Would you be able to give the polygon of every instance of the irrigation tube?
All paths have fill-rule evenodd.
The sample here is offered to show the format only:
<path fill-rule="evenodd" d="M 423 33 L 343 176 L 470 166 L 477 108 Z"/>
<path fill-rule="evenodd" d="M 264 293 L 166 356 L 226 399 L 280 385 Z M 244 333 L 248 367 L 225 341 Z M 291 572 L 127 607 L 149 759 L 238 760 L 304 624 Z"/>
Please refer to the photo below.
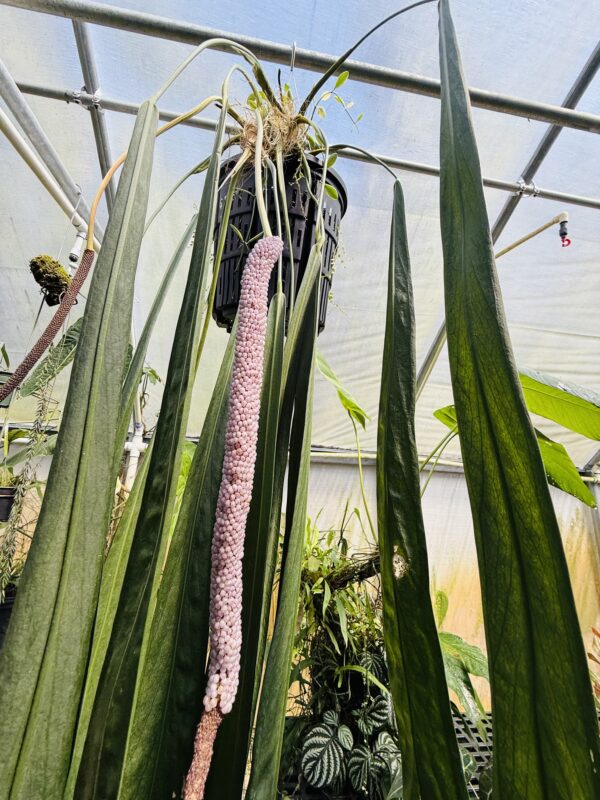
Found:
<path fill-rule="evenodd" d="M 169 40 L 196 45 L 212 38 L 231 38 L 254 52 L 261 60 L 289 65 L 293 57 L 295 66 L 306 70 L 323 72 L 337 60 L 331 55 L 271 42 L 257 38 L 230 33 L 165 17 L 83 0 L 0 0 L 4 5 L 73 19 Z M 552 105 L 470 87 L 469 92 L 472 105 L 493 111 L 597 133 L 600 133 L 600 116 Z M 342 68 L 349 70 L 352 80 L 436 98 L 440 98 L 440 82 L 429 78 L 350 59 Z"/>

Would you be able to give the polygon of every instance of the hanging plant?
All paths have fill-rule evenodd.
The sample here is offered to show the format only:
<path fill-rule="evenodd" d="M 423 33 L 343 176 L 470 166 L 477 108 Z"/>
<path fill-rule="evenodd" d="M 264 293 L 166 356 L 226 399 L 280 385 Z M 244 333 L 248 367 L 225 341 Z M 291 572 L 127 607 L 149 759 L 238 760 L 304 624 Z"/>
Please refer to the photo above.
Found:
<path fill-rule="evenodd" d="M 48 255 L 40 255 L 31 259 L 30 264 L 30 270 L 36 282 L 40 286 L 45 297 L 45 301 L 48 306 L 54 306 L 59 304 L 62 298 L 72 282 L 72 279 L 65 268 L 55 259 Z"/>

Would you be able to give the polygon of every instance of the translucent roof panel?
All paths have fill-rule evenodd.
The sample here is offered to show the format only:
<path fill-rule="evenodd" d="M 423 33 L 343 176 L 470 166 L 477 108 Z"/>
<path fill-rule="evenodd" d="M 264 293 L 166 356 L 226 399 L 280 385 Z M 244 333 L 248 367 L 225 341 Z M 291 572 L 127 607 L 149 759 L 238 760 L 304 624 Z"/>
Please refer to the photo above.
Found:
<path fill-rule="evenodd" d="M 597 311 L 599 295 L 600 211 L 527 197 L 522 200 L 497 244 L 498 250 L 566 209 L 570 215 L 571 248 L 561 249 L 557 228 L 553 228 L 497 262 L 517 364 L 544 371 L 599 391 Z M 383 339 L 391 194 L 391 177 L 376 166 L 340 159 L 335 166 L 348 187 L 349 209 L 344 219 L 326 328 L 318 344 L 340 378 L 372 416 L 362 445 L 374 449 Z M 456 0 L 452 3 L 468 84 L 488 90 L 559 105 L 596 45 L 600 14 L 598 0 L 581 0 L 572 15 L 559 0 L 537 3 Z M 26 265 L 40 251 L 64 258 L 73 238 L 69 222 L 5 139 L 0 139 L 0 276 L 0 336 L 17 364 L 51 312 L 45 307 L 34 331 L 41 298 Z M 320 2 L 291 5 L 283 12 L 279 0 L 213 2 L 130 0 L 123 7 L 337 55 L 392 9 L 388 2 Z M 438 161 L 439 101 L 355 81 L 351 74 L 342 94 L 364 118 L 355 126 L 341 107 L 329 101 L 323 125 L 330 141 L 355 144 L 378 154 L 435 165 Z M 0 52 L 16 81 L 70 92 L 82 86 L 81 71 L 70 20 L 0 5 Z M 405 193 L 417 318 L 417 363 L 421 362 L 443 318 L 443 286 L 437 178 L 399 172 Z M 192 49 L 188 45 L 95 25 L 89 27 L 104 97 L 140 104 Z M 430 4 L 393 21 L 362 45 L 355 58 L 374 64 L 437 78 L 437 5 Z M 88 202 L 101 176 L 88 112 L 79 106 L 27 94 L 26 99 Z M 194 176 L 178 192 L 144 240 L 136 288 L 133 326 L 139 334 L 166 264 L 199 201 L 202 179 Z M 475 108 L 473 116 L 485 176 L 511 181 L 518 179 L 548 125 Z M 564 129 L 534 180 L 539 187 L 600 198 L 600 138 L 593 134 Z M 180 126 L 157 142 L 150 205 L 153 209 L 177 179 L 205 156 L 211 144 L 210 132 Z M 166 95 L 161 106 L 181 112 L 216 91 L 236 57 L 212 52 L 201 56 Z M 444 432 L 432 415 L 434 409 L 452 401 L 446 352 L 442 353 L 417 406 L 418 449 L 428 453 Z M 354 448 L 353 432 L 330 386 L 318 379 L 313 440 L 319 446 Z M 148 362 L 164 377 L 185 279 L 184 262 L 169 294 L 148 354 Z M 227 334 L 212 327 L 191 413 L 189 433 L 198 433 Z M 105 112 L 113 156 L 125 149 L 135 121 L 131 115 Z M 579 465 L 594 452 L 594 444 L 536 419 L 541 429 L 563 442 Z M 316 75 L 284 65 L 266 64 L 266 72 L 275 84 L 278 70 L 299 96 L 305 94 Z M 596 76 L 580 103 L 579 109 L 600 114 L 600 76 Z M 486 188 L 489 217 L 493 224 L 508 195 Z M 160 406 L 160 388 L 152 387 L 145 416 L 151 425 Z M 243 104 L 249 89 L 237 77 L 232 85 L 232 97 Z M 32 405 L 20 400 L 11 410 L 15 419 L 28 419 Z M 59 399 L 65 394 L 65 376 L 55 388 Z M 83 299 L 73 312 L 73 319 L 83 311 Z M 100 223 L 106 223 L 106 208 L 100 208 Z"/>

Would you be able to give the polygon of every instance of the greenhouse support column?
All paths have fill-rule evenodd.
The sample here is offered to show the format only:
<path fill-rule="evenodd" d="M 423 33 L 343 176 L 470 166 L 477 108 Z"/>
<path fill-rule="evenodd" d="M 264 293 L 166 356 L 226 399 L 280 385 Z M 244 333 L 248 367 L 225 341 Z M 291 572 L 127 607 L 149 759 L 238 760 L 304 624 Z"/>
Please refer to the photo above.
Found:
<path fill-rule="evenodd" d="M 84 82 L 84 89 L 91 97 L 92 101 L 88 107 L 90 113 L 102 177 L 108 172 L 113 162 L 104 112 L 99 104 L 100 90 L 100 84 L 93 51 L 90 35 L 86 24 L 74 19 L 73 26 Z M 114 185 L 112 179 L 105 189 L 105 197 L 109 213 L 111 212 L 114 200 Z"/>
<path fill-rule="evenodd" d="M 87 221 L 89 214 L 89 207 L 82 196 L 79 188 L 65 167 L 52 144 L 27 103 L 6 66 L 0 58 L 0 95 L 43 162 L 68 199 Z M 98 237 L 102 239 L 102 230 L 96 225 Z"/>

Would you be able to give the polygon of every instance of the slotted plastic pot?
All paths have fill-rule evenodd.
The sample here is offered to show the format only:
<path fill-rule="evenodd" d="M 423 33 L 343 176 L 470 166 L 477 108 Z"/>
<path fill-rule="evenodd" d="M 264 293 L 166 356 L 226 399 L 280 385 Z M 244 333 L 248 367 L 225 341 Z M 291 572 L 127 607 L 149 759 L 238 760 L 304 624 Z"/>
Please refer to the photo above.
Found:
<path fill-rule="evenodd" d="M 259 216 L 256 207 L 254 169 L 249 167 L 238 180 L 238 187 L 233 199 L 227 235 L 218 277 L 213 314 L 218 325 L 231 330 L 239 302 L 241 277 L 246 259 L 254 240 L 261 230 Z M 321 161 L 314 156 L 306 156 L 311 172 L 311 187 L 300 172 L 298 158 L 288 158 L 284 163 L 287 206 L 291 232 L 292 253 L 284 230 L 283 271 L 283 285 L 289 313 L 293 269 L 296 296 L 304 275 L 310 251 L 315 241 L 317 217 L 317 205 L 315 199 L 320 193 L 323 173 Z M 328 302 L 332 283 L 334 253 L 338 244 L 340 223 L 347 207 L 347 193 L 344 183 L 336 172 L 329 168 L 326 180 L 337 192 L 337 200 L 325 193 L 323 211 L 325 235 L 321 273 L 321 290 L 319 314 L 319 333 L 325 328 Z M 265 184 L 267 211 L 272 230 L 277 231 L 274 188 L 269 171 Z M 227 189 L 226 185 L 220 190 L 215 233 L 215 244 L 219 238 Z M 238 156 L 223 161 L 220 172 L 220 184 L 235 166 Z M 276 292 L 277 274 L 274 270 L 269 287 L 269 302 Z"/>
<path fill-rule="evenodd" d="M 0 387 L 7 383 L 12 374 L 11 372 L 0 370 Z M 8 408 L 9 405 L 13 396 L 14 392 L 11 392 L 7 397 L 0 401 L 0 408 Z"/>
<path fill-rule="evenodd" d="M 16 492 L 16 487 L 0 487 L 0 522 L 8 521 L 14 501 Z"/>

